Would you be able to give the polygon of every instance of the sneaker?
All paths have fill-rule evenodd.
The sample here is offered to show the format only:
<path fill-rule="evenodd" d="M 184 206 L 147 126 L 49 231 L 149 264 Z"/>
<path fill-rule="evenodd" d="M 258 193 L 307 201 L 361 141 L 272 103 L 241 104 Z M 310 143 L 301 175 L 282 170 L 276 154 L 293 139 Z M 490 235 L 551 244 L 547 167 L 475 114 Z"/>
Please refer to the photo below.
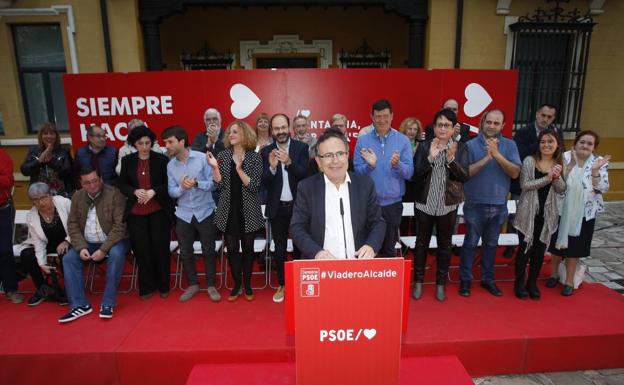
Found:
<path fill-rule="evenodd" d="M 14 304 L 18 304 L 22 303 L 24 299 L 22 294 L 21 294 L 17 292 L 9 292 L 11 293 L 6 293 L 7 299 L 8 299 Z"/>
<path fill-rule="evenodd" d="M 209 286 L 207 290 L 207 293 L 212 302 L 218 302 L 221 300 L 221 296 L 217 289 L 213 286 Z"/>
<path fill-rule="evenodd" d="M 199 285 L 195 284 L 188 287 L 180 297 L 178 301 L 185 302 L 189 300 L 198 292 L 199 292 Z"/>
<path fill-rule="evenodd" d="M 273 301 L 277 303 L 282 302 L 284 299 L 284 286 L 279 286 L 273 296 Z"/>
<path fill-rule="evenodd" d="M 99 314 L 99 317 L 105 319 L 109 319 L 113 317 L 113 306 L 101 306 Z"/>
<path fill-rule="evenodd" d="M 59 323 L 65 323 L 73 321 L 79 318 L 92 312 L 92 309 L 90 305 L 84 305 L 86 306 L 81 306 L 73 308 L 72 308 L 70 312 L 58 319 Z"/>
<path fill-rule="evenodd" d="M 40 292 L 36 292 L 34 295 L 29 298 L 27 302 L 28 306 L 34 306 L 38 305 L 46 299 L 38 293 Z"/>

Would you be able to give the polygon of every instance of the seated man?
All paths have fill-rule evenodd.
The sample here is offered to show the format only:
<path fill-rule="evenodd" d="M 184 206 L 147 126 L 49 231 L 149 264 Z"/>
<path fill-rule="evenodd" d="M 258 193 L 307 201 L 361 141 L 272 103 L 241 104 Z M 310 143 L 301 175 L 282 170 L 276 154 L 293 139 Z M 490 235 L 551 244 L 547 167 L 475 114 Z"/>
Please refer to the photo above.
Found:
<path fill-rule="evenodd" d="M 71 309 L 67 314 L 58 319 L 60 323 L 70 322 L 92 312 L 91 304 L 85 294 L 83 271 L 84 263 L 91 261 L 98 262 L 107 257 L 106 285 L 100 309 L 100 318 L 112 318 L 115 304 L 116 291 L 120 280 L 129 246 L 126 234 L 126 225 L 123 219 L 126 198 L 117 188 L 104 184 L 100 174 L 95 170 L 89 167 L 84 167 L 80 172 L 80 181 L 82 189 L 73 194 L 68 222 L 68 230 L 73 248 L 63 258 L 63 266 L 66 291 Z"/>
<path fill-rule="evenodd" d="M 294 243 L 301 251 L 303 258 L 312 259 L 331 259 L 374 258 L 383 243 L 386 226 L 378 203 L 374 184 L 370 177 L 347 172 L 349 147 L 345 136 L 337 129 L 329 129 L 318 138 L 318 152 L 316 160 L 322 172 L 300 182 L 290 225 L 291 235 Z"/>

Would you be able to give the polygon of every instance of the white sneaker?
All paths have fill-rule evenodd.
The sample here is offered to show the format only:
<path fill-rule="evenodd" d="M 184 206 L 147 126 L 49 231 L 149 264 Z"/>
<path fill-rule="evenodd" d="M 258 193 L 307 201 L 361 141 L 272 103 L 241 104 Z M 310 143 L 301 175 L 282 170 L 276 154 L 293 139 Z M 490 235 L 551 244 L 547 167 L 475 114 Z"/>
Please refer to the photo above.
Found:
<path fill-rule="evenodd" d="M 284 299 L 284 286 L 279 286 L 274 295 L 273 296 L 273 301 L 277 303 L 282 302 Z"/>

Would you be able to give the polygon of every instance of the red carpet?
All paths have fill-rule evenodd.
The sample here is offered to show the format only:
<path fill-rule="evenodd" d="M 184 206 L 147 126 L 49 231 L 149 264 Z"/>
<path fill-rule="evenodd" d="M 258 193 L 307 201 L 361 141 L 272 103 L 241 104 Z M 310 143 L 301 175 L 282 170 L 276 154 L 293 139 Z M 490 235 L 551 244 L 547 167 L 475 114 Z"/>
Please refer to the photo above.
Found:
<path fill-rule="evenodd" d="M 296 385 L 296 371 L 294 362 L 274 362 L 272 363 L 262 363 L 250 364 L 246 363 L 234 364 L 206 364 L 194 366 L 185 385 L 236 385 L 240 384 L 253 385 Z M 400 380 L 399 385 L 473 385 L 472 380 L 456 356 L 440 356 L 438 357 L 410 357 L 401 359 Z M 361 383 L 361 385 L 368 385 L 368 383 Z M 371 382 L 370 385 L 379 385 Z"/>
<path fill-rule="evenodd" d="M 284 332 L 283 304 L 272 303 L 272 290 L 259 291 L 255 301 L 248 303 L 241 298 L 237 303 L 212 303 L 205 293 L 187 303 L 177 302 L 178 290 L 165 300 L 155 297 L 147 301 L 140 301 L 136 293 L 119 295 L 114 319 L 106 321 L 100 320 L 95 312 L 70 324 L 60 325 L 56 319 L 68 309 L 50 302 L 33 308 L 10 304 L 4 297 L 0 302 L 3 335 L 0 341 L 0 384 L 133 384 L 168 385 L 185 384 L 191 370 L 197 364 L 294 362 L 294 345 Z M 561 297 L 558 290 L 542 288 L 542 301 L 521 301 L 512 296 L 511 284 L 500 285 L 505 294 L 502 298 L 494 298 L 476 285 L 470 298 L 460 298 L 453 283 L 448 286 L 448 300 L 439 304 L 434 298 L 434 286 L 426 285 L 422 301 L 410 303 L 409 327 L 403 342 L 403 357 L 457 356 L 470 375 L 475 376 L 510 373 L 624 367 L 624 297 L 600 284 L 586 284 L 570 298 Z M 98 308 L 100 296 L 93 296 L 93 306 Z M 241 373 L 250 377 L 249 370 Z"/>

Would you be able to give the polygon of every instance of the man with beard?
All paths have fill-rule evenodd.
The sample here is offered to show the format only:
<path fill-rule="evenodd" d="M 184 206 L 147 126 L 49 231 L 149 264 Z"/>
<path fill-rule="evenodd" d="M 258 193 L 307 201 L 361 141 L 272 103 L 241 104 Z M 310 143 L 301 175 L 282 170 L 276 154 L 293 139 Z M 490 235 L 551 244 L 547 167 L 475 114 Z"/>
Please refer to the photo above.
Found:
<path fill-rule="evenodd" d="M 516 144 L 513 140 L 501 136 L 505 120 L 503 110 L 493 109 L 484 113 L 481 120 L 481 132 L 477 137 L 467 143 L 469 154 L 469 168 L 470 180 L 464 184 L 465 201 L 464 208 L 464 218 L 467 228 L 460 259 L 460 282 L 459 294 L 466 297 L 470 296 L 471 292 L 472 271 L 474 258 L 479 239 L 482 238 L 481 255 L 481 286 L 494 296 L 501 296 L 502 292 L 495 283 L 494 270 L 494 262 L 501 226 L 507 218 L 508 214 L 506 202 L 511 179 L 519 177 L 522 164 Z"/>
<path fill-rule="evenodd" d="M 213 180 L 212 169 L 202 153 L 189 149 L 187 145 L 188 136 L 186 130 L 180 126 L 171 126 L 164 130 L 161 134 L 168 152 L 172 158 L 167 165 L 168 185 L 168 193 L 177 203 L 175 214 L 177 218 L 176 227 L 182 266 L 187 278 L 189 286 L 180 297 L 180 301 L 185 302 L 191 299 L 199 290 L 199 283 L 196 270 L 193 245 L 197 234 L 201 244 L 202 253 L 204 257 L 207 289 L 209 298 L 214 302 L 220 301 L 221 297 L 215 286 L 216 282 L 216 262 L 215 239 L 216 228 L 214 220 L 216 206 L 211 193 L 213 186 Z"/>
<path fill-rule="evenodd" d="M 270 130 L 275 141 L 261 150 L 264 168 L 262 181 L 268 192 L 268 198 L 265 212 L 265 216 L 270 219 L 275 248 L 274 258 L 276 265 L 279 286 L 273 297 L 274 302 L 282 302 L 284 297 L 284 264 L 287 257 L 287 243 L 293 206 L 297 193 L 297 186 L 300 180 L 306 177 L 309 156 L 308 147 L 305 143 L 289 138 L 289 119 L 285 114 L 277 113 L 270 119 Z"/>

